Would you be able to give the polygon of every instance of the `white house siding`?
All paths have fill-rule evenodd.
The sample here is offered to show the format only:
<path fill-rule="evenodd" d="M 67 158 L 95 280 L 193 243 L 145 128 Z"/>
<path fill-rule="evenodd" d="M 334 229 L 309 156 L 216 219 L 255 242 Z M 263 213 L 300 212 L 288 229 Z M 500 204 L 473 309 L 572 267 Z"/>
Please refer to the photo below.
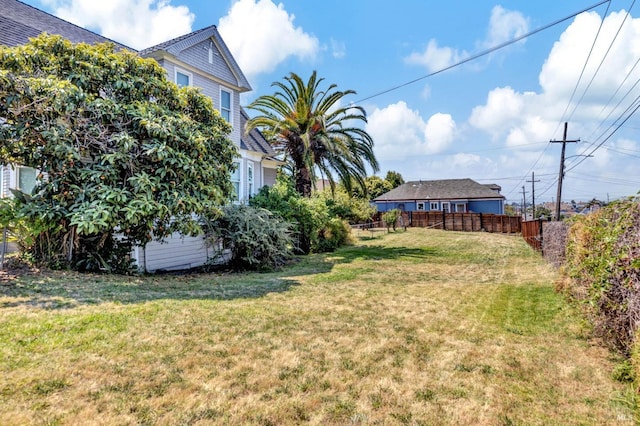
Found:
<path fill-rule="evenodd" d="M 233 89 L 230 85 L 220 84 L 216 81 L 203 75 L 198 73 L 194 66 L 184 60 L 184 64 L 174 63 L 167 60 L 159 60 L 161 66 L 167 70 L 167 76 L 171 81 L 175 82 L 175 72 L 176 68 L 189 72 L 192 76 L 192 86 L 199 88 L 202 93 L 212 99 L 215 108 L 219 111 L 220 105 L 220 89 L 222 88 L 228 91 L 232 94 L 232 131 L 228 137 L 239 147 L 242 134 L 241 135 L 240 122 L 240 95 L 238 91 Z M 182 55 L 179 58 L 180 62 L 184 59 Z M 204 55 L 207 52 L 201 49 Z"/>
<path fill-rule="evenodd" d="M 275 168 L 269 168 L 265 167 L 262 169 L 263 175 L 263 180 L 262 185 L 265 186 L 271 186 L 275 185 L 276 181 L 277 173 L 277 169 Z"/>
<path fill-rule="evenodd" d="M 192 237 L 186 236 L 182 236 L 176 233 L 171 236 L 163 243 L 155 241 L 148 243 L 144 249 L 137 247 L 133 249 L 133 256 L 139 269 L 143 271 L 150 272 L 177 270 L 181 270 L 198 267 L 203 265 L 207 262 L 210 251 L 206 244 L 203 236 Z"/>
<path fill-rule="evenodd" d="M 238 86 L 238 81 L 236 77 L 227 65 L 214 43 L 208 40 L 202 42 L 184 50 L 178 56 L 180 60 L 198 69 L 205 71 L 234 86 Z M 213 59 L 213 64 L 209 63 L 209 47 L 212 43 L 214 52 Z"/>
<path fill-rule="evenodd" d="M 0 198 L 7 197 L 9 196 L 9 191 L 10 185 L 9 187 L 10 175 L 10 167 L 8 166 L 0 165 Z"/>

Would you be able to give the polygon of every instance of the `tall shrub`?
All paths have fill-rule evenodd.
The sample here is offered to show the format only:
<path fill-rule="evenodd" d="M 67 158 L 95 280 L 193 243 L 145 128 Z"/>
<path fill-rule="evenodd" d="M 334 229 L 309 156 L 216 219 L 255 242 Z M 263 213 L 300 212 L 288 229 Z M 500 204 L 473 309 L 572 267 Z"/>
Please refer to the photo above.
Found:
<path fill-rule="evenodd" d="M 231 205 L 223 208 L 221 215 L 214 215 L 205 225 L 210 245 L 218 249 L 215 259 L 229 264 L 236 269 L 261 270 L 268 270 L 280 267 L 291 257 L 292 242 L 289 224 L 277 217 L 267 210 L 244 205 Z"/>
<path fill-rule="evenodd" d="M 580 302 L 597 335 L 603 338 L 607 345 L 627 355 L 631 352 L 640 319 L 640 200 L 635 199 L 615 203 L 596 212 L 579 219 L 570 228 L 567 240 L 566 263 L 563 269 L 566 279 L 563 288 L 573 300 Z"/>

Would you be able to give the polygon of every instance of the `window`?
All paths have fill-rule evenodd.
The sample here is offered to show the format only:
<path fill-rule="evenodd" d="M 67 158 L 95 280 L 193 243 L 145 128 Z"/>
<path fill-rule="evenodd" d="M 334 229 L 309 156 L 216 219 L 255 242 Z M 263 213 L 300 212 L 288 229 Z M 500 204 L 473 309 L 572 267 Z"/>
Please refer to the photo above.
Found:
<path fill-rule="evenodd" d="M 223 118 L 225 118 L 231 124 L 231 120 L 232 102 L 231 93 L 227 90 L 221 89 L 220 92 L 220 112 Z"/>
<path fill-rule="evenodd" d="M 442 202 L 442 211 L 446 213 L 449 213 L 450 211 L 450 203 L 448 202 Z"/>
<path fill-rule="evenodd" d="M 231 181 L 235 191 L 234 198 L 236 201 L 240 200 L 240 163 L 238 162 L 234 162 L 235 167 L 236 167 L 231 176 Z"/>
<path fill-rule="evenodd" d="M 465 213 L 466 211 L 466 204 L 464 203 L 456 203 L 455 206 L 455 211 L 459 213 Z"/>
<path fill-rule="evenodd" d="M 425 209 L 425 203 L 423 202 L 418 202 L 417 205 L 417 210 L 420 211 L 424 211 Z"/>
<path fill-rule="evenodd" d="M 21 166 L 17 168 L 17 185 L 19 190 L 25 193 L 30 194 L 34 188 L 36 184 L 36 170 L 32 168 L 28 167 L 23 167 Z"/>
<path fill-rule="evenodd" d="M 175 82 L 179 87 L 190 86 L 191 86 L 192 76 L 192 74 L 182 70 L 176 68 L 175 73 Z"/>
<path fill-rule="evenodd" d="M 435 211 L 439 210 L 439 206 L 438 202 L 431 202 L 430 205 L 430 209 L 431 211 Z"/>
<path fill-rule="evenodd" d="M 208 51 L 208 59 L 210 64 L 213 64 L 213 59 L 214 55 L 212 45 L 210 44 Z"/>
<path fill-rule="evenodd" d="M 248 192 L 248 196 L 252 196 L 254 191 L 253 192 L 254 186 L 254 166 L 253 162 L 248 162 L 247 167 L 247 180 Z"/>

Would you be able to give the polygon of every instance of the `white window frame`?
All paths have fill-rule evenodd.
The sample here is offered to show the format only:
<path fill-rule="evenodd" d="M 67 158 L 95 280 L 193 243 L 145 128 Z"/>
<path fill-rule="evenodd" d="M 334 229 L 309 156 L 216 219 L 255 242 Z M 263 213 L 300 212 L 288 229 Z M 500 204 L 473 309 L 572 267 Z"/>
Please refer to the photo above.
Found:
<path fill-rule="evenodd" d="M 451 211 L 450 202 L 443 202 L 441 203 L 442 207 L 442 211 L 445 213 L 450 213 Z"/>
<path fill-rule="evenodd" d="M 28 192 L 23 189 L 20 185 L 20 174 L 22 170 L 32 170 L 34 174 L 34 188 L 36 184 L 37 186 L 38 176 L 38 171 L 35 169 L 30 167 L 24 166 L 17 166 L 16 169 L 16 179 L 15 183 L 16 189 L 17 189 L 22 192 L 29 193 L 33 190 L 33 187 L 29 189 L 29 191 Z"/>
<path fill-rule="evenodd" d="M 213 64 L 214 60 L 214 54 L 213 50 L 212 43 L 210 43 L 208 51 L 208 60 L 210 64 Z"/>
<path fill-rule="evenodd" d="M 186 86 L 192 86 L 193 84 L 193 74 L 183 69 L 177 67 L 175 68 L 174 69 L 174 82 L 178 85 L 179 85 L 178 80 L 178 74 L 181 74 L 187 76 L 189 80 L 189 84 Z"/>
<path fill-rule="evenodd" d="M 425 202 L 417 202 L 417 203 L 416 207 L 417 211 L 425 211 Z"/>
<path fill-rule="evenodd" d="M 455 212 L 460 213 L 466 213 L 466 203 L 455 203 Z"/>
<path fill-rule="evenodd" d="M 439 211 L 440 209 L 439 203 L 437 202 L 430 202 L 430 211 Z"/>
<path fill-rule="evenodd" d="M 219 96 L 219 110 L 221 115 L 226 119 L 226 118 L 224 113 L 228 111 L 229 118 L 227 121 L 233 125 L 233 91 L 224 87 L 220 87 Z M 229 93 L 229 105 L 228 109 L 222 106 L 223 93 Z"/>
<path fill-rule="evenodd" d="M 255 184 L 254 186 L 255 179 L 254 168 L 254 164 L 252 161 L 248 161 L 247 164 L 247 177 L 248 195 L 250 198 L 253 194 L 254 196 L 254 192 Z"/>
<path fill-rule="evenodd" d="M 237 185 L 238 189 L 236 194 L 235 195 L 234 202 L 238 202 L 241 200 L 242 192 L 242 167 L 241 169 L 242 162 L 240 161 L 234 161 L 234 163 L 237 167 L 234 173 L 237 173 L 237 179 L 234 179 L 234 175 L 233 172 L 230 178 L 233 185 L 234 183 L 234 190 L 235 188 L 235 183 L 237 183 Z"/>

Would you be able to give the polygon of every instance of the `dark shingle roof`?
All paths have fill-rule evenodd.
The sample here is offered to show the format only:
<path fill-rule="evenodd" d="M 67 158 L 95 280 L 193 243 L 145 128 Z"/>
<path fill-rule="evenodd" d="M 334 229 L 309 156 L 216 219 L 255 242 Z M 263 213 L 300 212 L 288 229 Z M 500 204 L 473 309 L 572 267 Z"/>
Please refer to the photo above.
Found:
<path fill-rule="evenodd" d="M 216 28 L 213 25 L 196 31 L 186 34 L 180 36 L 156 45 L 144 49 L 140 51 L 140 55 L 145 56 L 150 54 L 156 51 L 163 50 L 169 50 L 170 47 L 176 45 L 184 40 L 201 33 L 212 28 Z"/>
<path fill-rule="evenodd" d="M 90 44 L 108 42 L 114 43 L 119 49 L 126 48 L 135 52 L 135 50 L 83 28 L 16 0 L 0 0 L 0 44 L 11 46 L 28 43 L 29 39 L 45 32 L 52 34 L 60 35 L 74 43 L 84 42 Z"/>
<path fill-rule="evenodd" d="M 241 148 L 247 150 L 265 154 L 272 157 L 276 155 L 276 153 L 272 147 L 265 138 L 260 131 L 256 129 L 252 129 L 248 134 L 244 133 L 244 130 L 249 117 L 244 108 L 241 108 L 241 128 L 243 132 L 241 140 Z"/>
<path fill-rule="evenodd" d="M 496 198 L 505 198 L 496 191 L 496 190 L 467 178 L 468 179 L 455 179 L 423 181 L 414 181 L 408 182 L 376 198 L 374 201 L 415 200 L 424 200 L 463 199 Z"/>

